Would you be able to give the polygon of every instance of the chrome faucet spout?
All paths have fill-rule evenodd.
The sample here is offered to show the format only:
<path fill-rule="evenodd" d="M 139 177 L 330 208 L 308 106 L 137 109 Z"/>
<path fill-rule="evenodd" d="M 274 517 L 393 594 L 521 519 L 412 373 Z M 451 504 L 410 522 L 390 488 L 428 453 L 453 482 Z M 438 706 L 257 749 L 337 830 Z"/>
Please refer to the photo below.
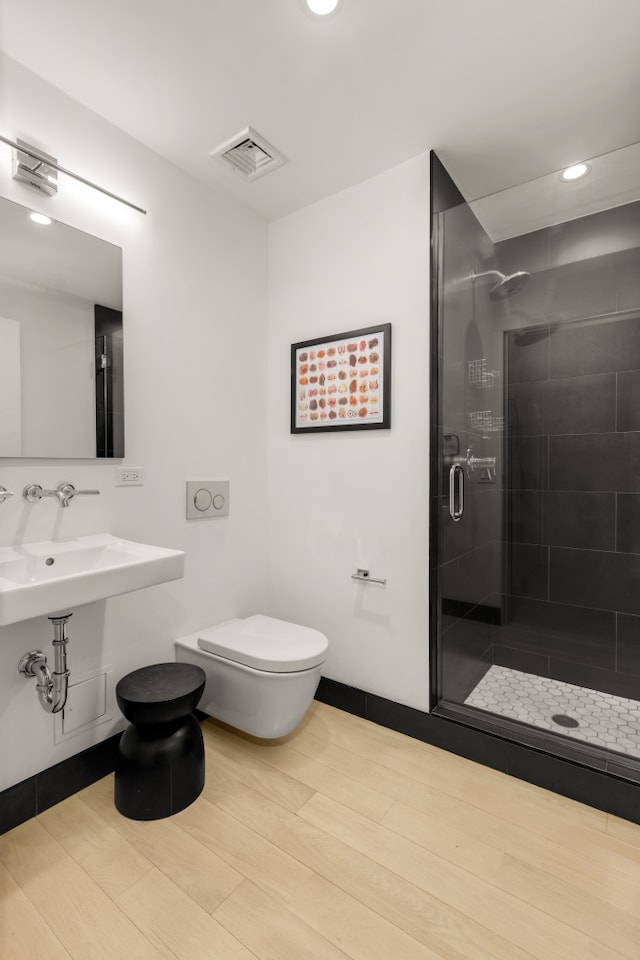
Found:
<path fill-rule="evenodd" d="M 100 491 L 96 489 L 86 490 L 77 490 L 72 483 L 64 483 L 59 486 L 55 492 L 62 507 L 68 507 L 72 498 L 76 496 L 95 495 L 99 495 Z"/>

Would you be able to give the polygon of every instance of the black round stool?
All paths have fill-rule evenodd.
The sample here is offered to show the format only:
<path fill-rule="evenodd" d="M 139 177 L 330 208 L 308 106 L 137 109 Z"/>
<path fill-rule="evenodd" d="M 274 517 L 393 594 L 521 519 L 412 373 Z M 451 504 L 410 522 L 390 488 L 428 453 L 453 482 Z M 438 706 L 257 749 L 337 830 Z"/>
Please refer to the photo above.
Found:
<path fill-rule="evenodd" d="M 193 664 L 171 662 L 147 666 L 129 673 L 116 684 L 116 698 L 121 711 L 131 724 L 124 732 L 120 741 L 115 774 L 115 806 L 122 815 L 134 820 L 153 820 L 170 816 L 191 804 L 203 790 L 205 772 L 203 739 L 200 727 L 192 712 L 203 693 L 206 678 L 203 669 Z"/>

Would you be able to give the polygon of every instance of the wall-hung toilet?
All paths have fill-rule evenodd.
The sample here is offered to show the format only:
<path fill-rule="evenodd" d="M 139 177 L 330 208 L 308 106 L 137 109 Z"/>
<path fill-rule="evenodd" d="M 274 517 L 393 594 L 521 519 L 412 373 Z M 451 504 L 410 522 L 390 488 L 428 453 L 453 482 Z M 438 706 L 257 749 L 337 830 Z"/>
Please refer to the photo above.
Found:
<path fill-rule="evenodd" d="M 319 682 L 328 647 L 327 638 L 317 630 L 262 615 L 257 615 L 242 619 L 234 619 L 176 640 L 176 660 L 202 666 L 208 679 L 198 708 L 211 716 L 248 733 L 261 738 L 276 738 L 291 732 L 302 719 L 310 706 Z"/>

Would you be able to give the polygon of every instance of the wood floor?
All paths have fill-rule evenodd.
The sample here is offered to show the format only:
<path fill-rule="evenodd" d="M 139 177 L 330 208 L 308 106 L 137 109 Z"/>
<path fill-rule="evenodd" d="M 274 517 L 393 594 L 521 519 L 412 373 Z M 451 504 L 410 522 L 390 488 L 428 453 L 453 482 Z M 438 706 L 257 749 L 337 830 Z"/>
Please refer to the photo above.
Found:
<path fill-rule="evenodd" d="M 526 784 L 316 702 L 304 722 L 291 736 L 270 744 L 239 735 L 209 720 L 203 724 L 207 757 L 207 786 L 194 805 L 171 819 L 145 823 L 123 819 L 113 808 L 113 782 L 109 776 L 0 838 L 0 956 L 5 960 L 245 960 L 544 960 L 640 960 L 640 827 Z"/>

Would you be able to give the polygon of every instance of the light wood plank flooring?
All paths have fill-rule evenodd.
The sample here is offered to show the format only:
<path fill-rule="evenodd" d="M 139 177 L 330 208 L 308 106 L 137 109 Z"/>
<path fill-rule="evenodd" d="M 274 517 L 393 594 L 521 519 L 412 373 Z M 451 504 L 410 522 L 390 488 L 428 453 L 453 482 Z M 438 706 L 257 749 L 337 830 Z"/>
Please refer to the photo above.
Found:
<path fill-rule="evenodd" d="M 305 722 L 286 739 L 260 742 L 208 720 L 203 725 L 207 758 L 207 782 L 203 795 L 188 809 L 169 819 L 147 823 L 127 820 L 114 810 L 112 776 L 104 779 L 0 838 L 0 957 L 7 960 L 253 960 L 599 960 L 640 959 L 640 827 L 508 777 L 314 701 Z"/>

